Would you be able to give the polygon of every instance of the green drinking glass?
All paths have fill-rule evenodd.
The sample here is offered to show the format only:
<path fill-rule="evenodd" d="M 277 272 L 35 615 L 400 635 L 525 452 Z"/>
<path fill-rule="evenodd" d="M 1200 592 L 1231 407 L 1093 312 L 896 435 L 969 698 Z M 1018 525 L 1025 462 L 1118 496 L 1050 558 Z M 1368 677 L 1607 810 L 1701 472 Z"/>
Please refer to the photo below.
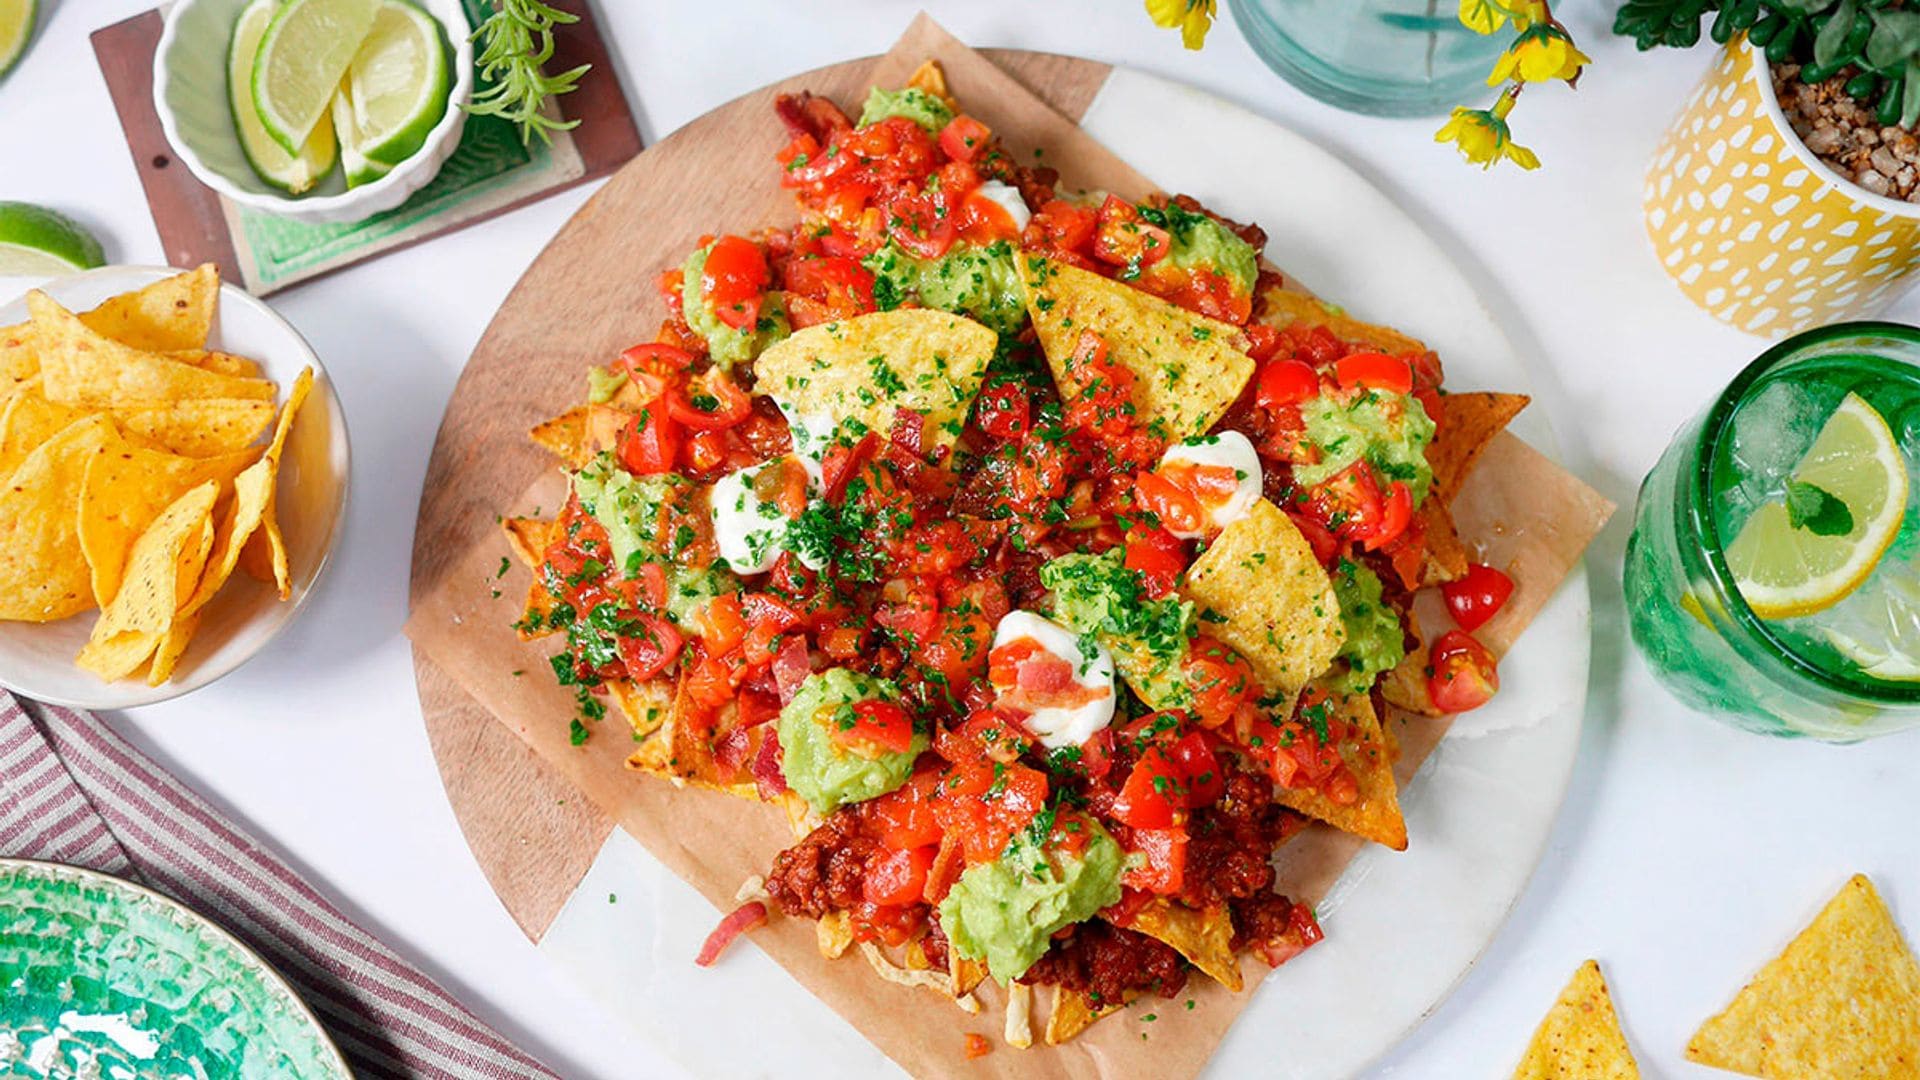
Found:
<path fill-rule="evenodd" d="M 1319 99 L 1351 111 L 1384 116 L 1444 115 L 1457 105 L 1480 103 L 1493 95 L 1485 80 L 1512 35 L 1478 35 L 1459 21 L 1457 0 L 1228 0 L 1236 23 L 1258 56 L 1288 82 Z"/>

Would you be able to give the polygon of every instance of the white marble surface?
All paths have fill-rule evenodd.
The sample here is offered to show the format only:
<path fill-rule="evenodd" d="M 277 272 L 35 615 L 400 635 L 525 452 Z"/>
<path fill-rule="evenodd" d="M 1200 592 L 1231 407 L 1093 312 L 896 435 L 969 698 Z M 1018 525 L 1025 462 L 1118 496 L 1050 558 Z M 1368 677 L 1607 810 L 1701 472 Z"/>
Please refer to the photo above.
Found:
<path fill-rule="evenodd" d="M 514 279 L 586 193 L 575 192 L 276 297 L 275 304 L 312 342 L 337 377 L 355 438 L 355 503 L 329 584 L 302 622 L 242 672 L 190 698 L 119 717 L 118 727 L 224 808 L 274 842 L 341 902 L 565 1075 L 604 1078 L 684 1074 L 553 972 L 515 930 L 470 859 L 441 791 L 417 712 L 402 625 L 413 514 L 435 424 L 461 364 Z M 1920 932 L 1920 868 L 1910 823 L 1920 816 L 1920 734 L 1846 749 L 1755 740 L 1694 716 L 1664 696 L 1626 642 L 1616 580 L 1628 522 L 1622 516 L 1594 548 L 1596 632 L 1588 725 L 1571 789 L 1544 863 L 1490 952 L 1432 1019 L 1374 1069 L 1378 1076 L 1498 1075 L 1511 1068 L 1534 1023 L 1580 959 L 1600 957 L 1648 1074 L 1719 1076 L 1681 1061 L 1683 1042 L 1855 869 L 1872 874 L 1911 927 Z M 1613 0 L 1567 0 L 1560 12 L 1596 60 L 1577 92 L 1531 93 L 1516 115 L 1520 134 L 1548 163 L 1540 173 L 1469 171 L 1429 140 L 1432 123 L 1347 117 L 1301 96 L 1263 68 L 1225 21 L 1204 54 L 1185 53 L 1127 0 L 982 3 L 932 3 L 940 19 L 970 43 L 1069 52 L 1134 66 L 1218 92 L 1313 137 L 1371 177 L 1456 254 L 1538 371 L 1565 433 L 1567 463 L 1623 505 L 1674 429 L 1761 347 L 1694 310 L 1656 267 L 1639 224 L 1639 176 L 1663 125 L 1706 62 L 1704 53 L 1641 56 L 1605 33 Z M 97 229 L 116 262 L 159 262 L 162 254 L 86 36 L 92 29 L 145 8 L 147 0 L 53 0 L 34 51 L 0 89 L 0 197 L 56 205 Z M 718 18 L 712 5 L 597 0 L 649 141 L 737 94 L 787 74 L 888 47 L 917 5 L 869 0 L 821 5 L 739 2 Z M 1910 298 L 1890 313 L 1911 322 L 1918 309 Z"/>

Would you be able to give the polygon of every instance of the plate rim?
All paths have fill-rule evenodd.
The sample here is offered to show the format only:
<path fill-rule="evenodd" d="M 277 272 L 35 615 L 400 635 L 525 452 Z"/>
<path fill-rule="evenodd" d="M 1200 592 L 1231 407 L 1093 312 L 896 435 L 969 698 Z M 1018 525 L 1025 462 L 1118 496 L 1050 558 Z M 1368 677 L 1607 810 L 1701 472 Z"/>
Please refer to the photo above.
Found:
<path fill-rule="evenodd" d="M 182 902 L 148 885 L 91 868 L 50 860 L 21 857 L 0 857 L 0 871 L 25 870 L 45 881 L 63 877 L 77 878 L 106 889 L 123 891 L 181 914 L 220 945 L 235 952 L 260 976 L 271 991 L 282 997 L 305 1022 L 331 1057 L 325 1064 L 336 1069 L 339 1077 L 350 1080 L 354 1075 L 343 1054 L 318 1016 L 275 966 L 250 945 L 214 920 Z"/>
<path fill-rule="evenodd" d="M 317 565 L 277 626 L 251 650 L 223 669 L 197 669 L 190 677 L 150 687 L 141 682 L 131 693 L 110 697 L 49 693 L 25 684 L 12 674 L 0 669 L 0 688 L 41 702 L 75 709 L 126 709 L 162 703 L 195 692 L 243 668 L 299 620 L 313 596 L 323 584 L 344 531 L 352 486 L 352 455 L 350 429 L 335 381 L 311 344 L 293 324 L 264 301 L 223 278 L 219 292 L 220 305 L 236 302 L 267 319 L 299 346 L 304 362 L 314 369 L 314 389 L 326 392 L 332 418 L 330 441 L 341 479 Z M 110 264 L 46 278 L 22 286 L 20 294 L 0 303 L 1 311 L 23 302 L 27 291 L 57 292 L 102 278 L 125 275 L 138 281 L 134 288 L 189 271 L 177 267 L 143 264 Z M 100 684 L 103 690 L 137 685 L 124 680 Z M 33 282 L 32 277 L 0 278 L 0 283 Z"/>

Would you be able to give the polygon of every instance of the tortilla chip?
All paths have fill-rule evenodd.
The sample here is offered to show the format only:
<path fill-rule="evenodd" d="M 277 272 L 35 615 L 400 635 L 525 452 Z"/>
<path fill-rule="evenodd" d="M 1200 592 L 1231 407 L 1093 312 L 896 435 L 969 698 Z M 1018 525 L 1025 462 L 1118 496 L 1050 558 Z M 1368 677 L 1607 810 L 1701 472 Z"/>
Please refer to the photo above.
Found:
<path fill-rule="evenodd" d="M 1442 716 L 1443 712 L 1433 700 L 1428 685 L 1428 670 L 1430 662 L 1430 645 L 1420 631 L 1413 609 L 1402 612 L 1403 625 L 1419 642 L 1415 648 L 1407 650 L 1400 664 L 1383 676 L 1379 683 L 1384 699 L 1394 707 L 1425 716 Z"/>
<path fill-rule="evenodd" d="M 520 641 L 533 641 L 559 632 L 561 627 L 550 624 L 549 617 L 559 603 L 536 574 L 529 586 L 522 616 L 513 626 Z"/>
<path fill-rule="evenodd" d="M 249 548 L 263 543 L 271 566 L 272 581 L 276 584 L 281 601 L 291 597 L 291 575 L 286 545 L 277 520 L 275 490 L 281 457 L 288 434 L 312 386 L 312 371 L 311 367 L 303 369 L 290 388 L 272 437 L 259 462 L 265 469 L 266 505 L 262 514 L 258 540 L 250 541 Z"/>
<path fill-rule="evenodd" d="M 956 112 L 960 112 L 957 100 L 950 94 L 943 69 L 937 60 L 929 59 L 922 63 L 908 78 L 905 84 L 906 88 L 918 89 L 939 99 Z"/>
<path fill-rule="evenodd" d="M 34 449 L 18 466 L 0 490 L 0 620 L 52 622 L 94 607 L 89 569 L 79 550 L 76 508 L 89 462 L 118 440 L 110 421 L 102 415 L 78 420 Z"/>
<path fill-rule="evenodd" d="M 1359 798 L 1350 805 L 1339 805 L 1318 789 L 1275 788 L 1275 802 L 1353 834 L 1397 850 L 1406 850 L 1408 838 L 1392 771 L 1393 758 L 1368 694 L 1345 696 L 1329 690 L 1333 715 L 1353 726 L 1353 735 L 1337 747 L 1342 759 L 1358 779 Z"/>
<path fill-rule="evenodd" d="M 161 637 L 154 651 L 147 679 L 149 686 L 159 686 L 172 678 L 179 662 L 201 621 L 201 613 L 197 612 L 178 614 L 174 623 L 166 634 Z"/>
<path fill-rule="evenodd" d="M 196 457 L 209 457 L 250 447 L 274 420 L 275 410 L 271 399 L 209 398 L 146 405 L 113 410 L 114 419 L 126 435 L 139 436 L 176 453 Z"/>
<path fill-rule="evenodd" d="M 921 414 L 921 450 L 928 454 L 951 446 L 960 435 L 969 408 L 999 341 L 993 330 L 963 316 L 921 308 L 872 313 L 808 327 L 769 347 L 755 360 L 756 392 L 793 405 L 793 411 L 825 415 L 856 439 L 872 431 L 887 439 L 902 409 Z"/>
<path fill-rule="evenodd" d="M 1464 576 L 1471 561 L 1467 550 L 1459 535 L 1446 500 L 1430 495 L 1421 505 L 1417 512 L 1425 538 L 1425 555 L 1420 568 L 1419 580 L 1412 583 L 1402 582 L 1411 588 L 1441 584 Z"/>
<path fill-rule="evenodd" d="M 537 569 L 543 562 L 545 553 L 556 537 L 559 527 L 557 521 L 526 517 L 503 518 L 501 524 L 513 555 L 524 565 L 530 569 Z"/>
<path fill-rule="evenodd" d="M 587 406 L 576 406 L 558 416 L 535 426 L 528 432 L 532 440 L 558 457 L 570 467 L 576 469 L 586 464 L 591 455 L 587 437 L 587 418 L 589 410 Z"/>
<path fill-rule="evenodd" d="M 876 974 L 884 980 L 898 985 L 928 989 L 945 996 L 950 996 L 950 982 L 945 973 L 938 973 L 922 968 L 895 964 L 873 941 L 860 942 L 860 950 Z"/>
<path fill-rule="evenodd" d="M 240 377 L 259 377 L 262 371 L 256 361 L 223 352 L 200 349 L 170 350 L 165 354 L 170 358 L 218 374 Z"/>
<path fill-rule="evenodd" d="M 1229 525 L 1190 568 L 1181 590 L 1200 609 L 1199 626 L 1246 657 L 1266 689 L 1293 696 L 1310 680 L 1327 671 L 1346 636 L 1332 582 L 1300 532 L 1281 510 L 1264 498 L 1255 503 L 1247 516 Z"/>
<path fill-rule="evenodd" d="M 1008 1044 L 1017 1049 L 1030 1048 L 1033 1042 L 1031 1012 L 1032 1002 L 1032 989 L 1030 985 L 1016 982 L 1007 987 L 1007 999 L 1003 1037 Z"/>
<path fill-rule="evenodd" d="M 1639 1080 L 1639 1070 L 1621 1029 L 1598 963 L 1590 958 L 1578 969 L 1538 1027 L 1528 1049 L 1514 1075 L 1514 1080 Z"/>
<path fill-rule="evenodd" d="M 211 519 L 220 484 L 209 480 L 175 499 L 136 540 L 127 560 L 124 584 L 95 624 L 89 641 L 76 658 L 76 664 L 109 682 L 131 675 L 173 628 L 178 611 L 197 586 L 212 543 Z M 134 645 L 145 645 L 145 651 L 138 651 Z"/>
<path fill-rule="evenodd" d="M 38 289 L 29 293 L 26 300 L 33 317 L 33 344 L 41 363 L 45 394 L 49 400 L 70 405 L 115 408 L 162 404 L 183 399 L 226 398 L 273 399 L 276 387 L 268 380 L 221 375 L 153 353 L 137 350 L 89 329 L 82 321 Z"/>
<path fill-rule="evenodd" d="M 92 459 L 87 469 L 79 497 L 77 526 L 80 549 L 89 567 L 95 602 L 105 609 L 121 587 L 122 573 L 134 542 L 175 499 L 210 479 L 224 487 L 254 462 L 255 452 L 245 450 L 217 458 L 199 459 L 143 449 L 120 442 Z"/>
<path fill-rule="evenodd" d="M 718 760 L 715 747 L 720 735 L 733 727 L 738 711 L 731 703 L 722 707 L 711 729 L 692 722 L 697 712 L 687 700 L 686 680 L 682 679 L 655 735 L 666 743 L 666 774 L 675 781 L 755 800 L 759 798 L 757 786 L 743 769 L 730 769 Z M 767 736 L 768 727 L 764 725 L 749 731 L 747 748 L 740 760 L 751 762 Z"/>
<path fill-rule="evenodd" d="M 1045 1042 L 1050 1045 L 1061 1045 L 1085 1030 L 1098 1020 L 1125 1007 L 1137 992 L 1130 992 L 1123 1001 L 1096 1005 L 1088 992 L 1056 988 L 1055 998 L 1044 1033 Z"/>
<path fill-rule="evenodd" d="M 1428 501 L 1438 500 L 1450 504 L 1490 441 L 1506 427 L 1530 402 L 1528 395 L 1485 392 L 1444 394 L 1433 441 L 1427 446 L 1426 453 L 1434 478 Z"/>
<path fill-rule="evenodd" d="M 30 324 L 22 323 L 0 328 L 0 404 L 10 397 L 39 375 L 39 364 L 33 349 Z"/>
<path fill-rule="evenodd" d="M 644 738 L 662 728 L 674 703 L 674 694 L 662 683 L 653 681 L 638 683 L 623 679 L 610 681 L 605 684 L 610 695 L 627 717 L 636 738 Z"/>
<path fill-rule="evenodd" d="M 1232 947 L 1234 929 L 1229 908 L 1222 902 L 1203 909 L 1194 908 L 1167 897 L 1157 897 L 1136 911 L 1127 927 L 1160 941 L 1173 948 L 1197 968 L 1233 992 L 1238 992 L 1244 987 L 1239 965 Z"/>
<path fill-rule="evenodd" d="M 1762 1077 L 1912 1077 L 1920 1074 L 1920 968 L 1892 915 L 1868 878 L 1855 874 L 1818 916 L 1736 996 L 1725 1010 L 1701 1026 L 1687 1046 L 1686 1059 L 1718 1068 Z"/>
<path fill-rule="evenodd" d="M 85 417 L 87 411 L 47 401 L 38 390 L 38 377 L 27 382 L 0 407 L 0 480 L 7 479 L 32 451 L 75 422 Z"/>
<path fill-rule="evenodd" d="M 93 331 L 133 349 L 158 352 L 203 349 L 214 323 L 219 291 L 218 269 L 210 263 L 110 299 L 79 318 Z"/>
<path fill-rule="evenodd" d="M 1109 358 L 1135 376 L 1132 402 L 1138 422 L 1168 443 L 1205 433 L 1237 398 L 1255 366 L 1240 348 L 1241 330 L 1233 325 L 1200 316 L 1143 291 L 1095 273 L 1022 252 L 1018 257 L 1028 311 L 1062 397 L 1071 399 L 1073 355 L 1086 328 L 1097 328 L 1109 347 Z"/>
<path fill-rule="evenodd" d="M 956 949 L 948 948 L 949 968 L 953 995 L 958 998 L 968 995 L 982 983 L 988 975 L 988 969 L 984 961 L 962 957 Z"/>
<path fill-rule="evenodd" d="M 275 471 L 263 461 L 256 461 L 240 472 L 233 480 L 233 498 L 229 503 L 217 531 L 214 549 L 209 558 L 209 564 L 194 594 L 183 607 L 183 615 L 196 615 L 207 605 L 230 578 L 250 540 L 257 535 L 272 496 Z"/>
<path fill-rule="evenodd" d="M 1423 342 L 1387 327 L 1366 323 L 1350 318 L 1340 309 L 1307 294 L 1271 285 L 1258 298 L 1256 318 L 1262 323 L 1280 328 L 1310 329 L 1315 327 L 1324 328 L 1340 341 L 1396 356 L 1427 353 L 1429 349 Z"/>
<path fill-rule="evenodd" d="M 843 955 L 853 942 L 853 933 L 849 914 L 843 910 L 831 910 L 816 922 L 816 935 L 819 951 L 824 958 L 836 959 Z"/>

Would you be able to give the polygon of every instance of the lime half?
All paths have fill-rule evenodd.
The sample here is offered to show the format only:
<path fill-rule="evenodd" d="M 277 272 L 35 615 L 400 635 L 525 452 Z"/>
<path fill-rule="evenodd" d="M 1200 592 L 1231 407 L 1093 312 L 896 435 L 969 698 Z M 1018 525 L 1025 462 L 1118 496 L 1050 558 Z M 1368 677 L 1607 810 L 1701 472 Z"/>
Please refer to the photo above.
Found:
<path fill-rule="evenodd" d="M 447 110 L 450 85 L 449 67 L 437 20 L 407 0 L 386 0 L 348 69 L 351 99 L 362 143 L 361 152 L 372 160 L 395 166 L 419 151 Z"/>
<path fill-rule="evenodd" d="M 1773 502 L 1760 506 L 1725 553 L 1741 594 L 1760 618 L 1776 619 L 1808 615 L 1831 608 L 1865 583 L 1900 530 L 1907 500 L 1908 476 L 1900 448 L 1885 419 L 1858 395 L 1849 393 L 1825 424 L 1791 475 L 1792 482 L 1813 486 L 1844 505 L 1852 526 L 1844 532 L 1826 536 L 1818 529 L 1796 526 L 1786 502 Z"/>
<path fill-rule="evenodd" d="M 286 0 L 274 15 L 261 40 L 250 77 L 253 102 L 265 132 L 289 154 L 298 155 L 313 129 L 327 113 L 330 101 L 382 6 L 382 0 Z"/>
<path fill-rule="evenodd" d="M 367 158 L 360 148 L 363 142 L 359 134 L 348 81 L 343 81 L 331 104 L 332 122 L 339 139 L 340 157 L 348 189 L 376 182 L 390 171 L 391 166 Z"/>
<path fill-rule="evenodd" d="M 314 126 L 298 156 L 288 154 L 265 130 L 252 101 L 251 74 L 259 45 L 277 9 L 279 0 L 254 0 L 242 12 L 235 25 L 228 58 L 230 102 L 241 147 L 254 171 L 268 184 L 296 195 L 311 189 L 332 167 L 337 153 L 333 125 L 324 117 Z"/>
<path fill-rule="evenodd" d="M 38 0 L 0 0 L 0 77 L 4 77 L 25 53 L 27 44 L 31 38 L 36 21 Z"/>
<path fill-rule="evenodd" d="M 21 202 L 0 202 L 0 275 L 53 275 L 101 266 L 105 261 L 103 249 L 97 239 L 77 223 L 56 211 Z"/>

